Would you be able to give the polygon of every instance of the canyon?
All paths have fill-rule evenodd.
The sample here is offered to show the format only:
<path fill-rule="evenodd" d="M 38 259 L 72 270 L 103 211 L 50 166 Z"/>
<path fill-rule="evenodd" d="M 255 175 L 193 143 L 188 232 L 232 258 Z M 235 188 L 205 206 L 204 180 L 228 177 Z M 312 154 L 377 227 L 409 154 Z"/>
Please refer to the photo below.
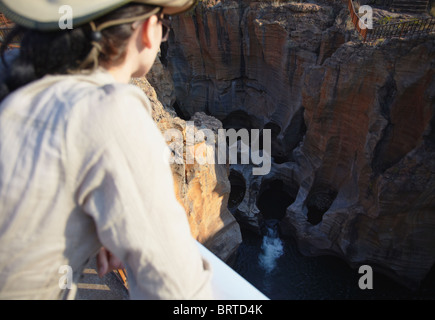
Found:
<path fill-rule="evenodd" d="M 306 3 L 283 1 L 209 1 L 203 1 L 192 11 L 173 18 L 173 29 L 168 43 L 162 45 L 160 57 L 147 79 L 138 80 L 153 102 L 154 118 L 162 130 L 173 128 L 183 129 L 187 120 L 194 121 L 197 128 L 209 128 L 216 132 L 220 128 L 272 130 L 272 166 L 269 174 L 260 176 L 251 175 L 254 164 L 172 165 L 177 194 L 188 215 L 193 235 L 224 260 L 233 256 L 242 240 L 240 226 L 260 234 L 266 220 L 277 219 L 281 236 L 295 239 L 301 252 L 306 255 L 336 255 L 356 268 L 366 263 L 411 288 L 417 288 L 435 264 L 435 37 L 381 40 L 369 45 L 360 40 L 350 21 L 346 1 L 335 0 Z M 266 203 L 274 203 L 273 210 Z"/>

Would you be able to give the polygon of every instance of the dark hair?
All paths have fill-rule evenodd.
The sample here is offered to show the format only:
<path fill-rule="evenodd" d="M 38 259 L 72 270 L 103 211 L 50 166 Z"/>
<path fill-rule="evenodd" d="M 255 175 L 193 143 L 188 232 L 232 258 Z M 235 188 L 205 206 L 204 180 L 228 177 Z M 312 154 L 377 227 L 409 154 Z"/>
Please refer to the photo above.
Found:
<path fill-rule="evenodd" d="M 92 48 L 92 29 L 89 23 L 82 26 L 71 29 L 44 32 L 17 26 L 9 33 L 1 47 L 1 56 L 5 71 L 0 76 L 0 102 L 15 90 L 31 82 L 50 74 L 66 74 L 76 71 L 92 69 L 93 65 L 81 66 L 82 62 L 88 55 Z M 100 42 L 101 48 L 98 60 L 103 66 L 122 63 L 126 54 L 126 45 L 133 32 L 130 23 L 110 27 L 101 31 L 102 37 Z M 105 22 L 120 19 L 131 18 L 145 14 L 154 8 L 141 4 L 128 4 L 94 21 L 97 26 Z M 16 57 L 10 62 L 6 62 L 5 55 L 8 45 L 17 37 L 21 37 L 20 50 Z"/>

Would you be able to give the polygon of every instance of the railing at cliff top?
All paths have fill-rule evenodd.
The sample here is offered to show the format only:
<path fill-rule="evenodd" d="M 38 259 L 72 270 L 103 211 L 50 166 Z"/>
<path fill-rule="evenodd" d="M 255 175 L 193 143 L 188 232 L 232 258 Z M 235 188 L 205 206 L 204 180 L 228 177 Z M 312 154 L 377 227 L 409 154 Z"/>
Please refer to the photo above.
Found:
<path fill-rule="evenodd" d="M 429 34 L 435 32 L 435 18 L 420 19 L 416 19 L 395 23 L 391 23 L 384 25 L 375 25 L 372 29 L 364 28 L 366 29 L 360 27 L 360 18 L 357 14 L 352 0 L 348 0 L 349 9 L 353 24 L 365 42 L 370 42 L 380 39 L 408 37 L 421 37 Z"/>
<path fill-rule="evenodd" d="M 427 35 L 431 33 L 435 32 L 435 18 L 429 18 L 427 19 L 417 19 L 408 21 L 377 26 L 368 32 L 366 39 L 368 42 L 383 38 L 396 38 L 417 36 L 418 37 Z"/>
<path fill-rule="evenodd" d="M 386 7 L 390 7 L 394 4 L 395 0 L 367 0 L 363 2 L 365 3 L 363 4 L 370 5 L 374 5 Z"/>

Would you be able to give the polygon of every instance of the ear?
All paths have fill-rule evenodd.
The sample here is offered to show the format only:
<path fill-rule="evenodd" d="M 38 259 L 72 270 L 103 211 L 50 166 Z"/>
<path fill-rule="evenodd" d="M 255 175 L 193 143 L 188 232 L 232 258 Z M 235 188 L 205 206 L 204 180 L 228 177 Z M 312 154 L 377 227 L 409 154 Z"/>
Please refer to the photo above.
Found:
<path fill-rule="evenodd" d="M 153 46 L 155 39 L 154 31 L 155 25 L 158 21 L 157 17 L 155 15 L 150 17 L 150 18 L 143 22 L 142 27 L 142 43 L 146 48 L 150 48 Z"/>

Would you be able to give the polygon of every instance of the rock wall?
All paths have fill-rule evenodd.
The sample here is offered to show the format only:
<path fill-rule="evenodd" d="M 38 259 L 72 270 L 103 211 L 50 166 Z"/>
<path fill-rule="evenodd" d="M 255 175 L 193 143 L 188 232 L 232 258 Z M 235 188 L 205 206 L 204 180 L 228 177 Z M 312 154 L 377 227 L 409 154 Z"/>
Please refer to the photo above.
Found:
<path fill-rule="evenodd" d="M 165 107 L 161 101 L 169 103 L 172 83 L 165 75 L 158 59 L 148 76 L 150 83 L 146 78 L 134 79 L 133 83 L 141 88 L 151 100 L 154 120 L 163 134 L 175 130 L 183 134 L 183 146 L 182 163 L 171 163 L 174 180 L 175 193 L 179 201 L 185 209 L 193 237 L 202 243 L 224 261 L 230 259 L 242 241 L 240 227 L 227 208 L 228 199 L 230 191 L 230 184 L 228 179 L 229 169 L 227 165 L 211 164 L 200 165 L 196 162 L 190 165 L 185 159 L 187 150 L 186 145 L 186 122 L 178 117 L 172 110 Z M 198 112 L 193 120 L 195 124 L 195 131 L 199 128 L 205 128 L 216 131 L 223 126 L 217 119 Z M 195 149 L 201 146 L 204 142 L 199 141 L 194 145 Z M 150 82 L 159 88 L 159 96 Z M 169 147 L 171 145 L 170 134 L 167 139 Z"/>
<path fill-rule="evenodd" d="M 353 265 L 368 263 L 411 287 L 416 287 L 435 263 L 435 103 L 435 41 L 433 36 L 420 40 L 388 40 L 369 46 L 361 43 L 351 24 L 345 1 L 317 1 L 317 3 L 234 1 L 202 2 L 193 12 L 179 16 L 173 20 L 174 29 L 168 46 L 163 53 L 165 64 L 172 75 L 175 99 L 171 105 L 187 120 L 199 111 L 220 119 L 225 128 L 247 128 L 272 129 L 272 153 L 274 160 L 271 172 L 265 176 L 252 176 L 249 166 L 232 165 L 230 177 L 234 190 L 241 190 L 241 195 L 233 197 L 229 207 L 242 225 L 258 231 L 265 217 L 258 207 L 258 200 L 275 180 L 281 180 L 283 190 L 292 201 L 280 223 L 282 234 L 296 238 L 302 252 L 309 255 L 332 254 L 340 256 Z"/>
<path fill-rule="evenodd" d="M 321 66 L 309 68 L 306 73 L 303 93 L 304 115 L 307 131 L 302 145 L 295 152 L 300 188 L 296 201 L 288 208 L 286 217 L 282 223 L 283 232 L 296 233 L 303 251 L 309 254 L 332 252 L 341 256 L 354 265 L 369 263 L 390 274 L 411 287 L 416 287 L 435 262 L 435 146 L 433 137 L 435 113 L 435 73 L 434 69 L 435 53 L 435 41 L 429 40 L 422 43 L 411 43 L 404 41 L 393 41 L 382 45 L 375 49 L 358 44 L 344 44 L 328 62 Z"/>

